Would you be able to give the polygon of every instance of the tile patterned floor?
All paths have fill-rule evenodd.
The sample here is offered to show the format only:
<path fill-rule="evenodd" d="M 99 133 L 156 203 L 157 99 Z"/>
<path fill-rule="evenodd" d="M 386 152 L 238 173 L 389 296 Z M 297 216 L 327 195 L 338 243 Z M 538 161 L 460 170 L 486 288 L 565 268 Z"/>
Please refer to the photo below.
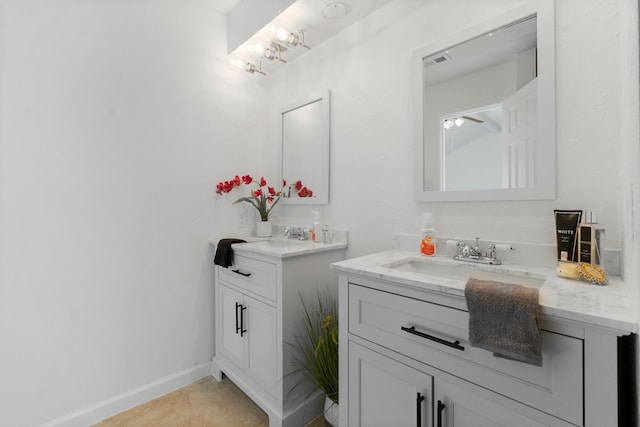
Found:
<path fill-rule="evenodd" d="M 219 383 L 212 377 L 207 377 L 173 392 L 114 416 L 94 425 L 94 427 L 241 427 L 268 427 L 268 416 L 256 405 L 226 377 Z M 321 418 L 311 423 L 308 427 L 325 427 L 325 421 Z"/>

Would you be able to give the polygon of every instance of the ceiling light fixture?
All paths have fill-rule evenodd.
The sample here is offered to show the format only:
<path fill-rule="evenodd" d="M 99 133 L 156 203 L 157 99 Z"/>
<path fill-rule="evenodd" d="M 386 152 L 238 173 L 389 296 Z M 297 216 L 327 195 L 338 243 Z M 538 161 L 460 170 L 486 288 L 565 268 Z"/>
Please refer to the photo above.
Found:
<path fill-rule="evenodd" d="M 443 123 L 443 126 L 445 130 L 449 129 L 455 126 L 458 127 L 462 126 L 465 122 L 465 120 L 459 117 L 455 117 L 453 118 L 445 119 Z"/>
<path fill-rule="evenodd" d="M 245 62 L 241 60 L 237 59 L 230 59 L 230 64 L 238 68 L 244 68 L 245 64 Z"/>
<path fill-rule="evenodd" d="M 266 75 L 266 73 L 261 70 L 261 64 L 257 67 L 253 64 L 249 62 L 247 62 L 245 66 L 245 71 L 252 74 L 257 73 L 264 75 Z"/>
<path fill-rule="evenodd" d="M 274 42 L 270 47 L 264 50 L 264 58 L 268 59 L 270 61 L 274 61 L 272 60 L 276 59 L 281 62 L 286 63 L 286 61 L 281 58 L 281 53 L 284 48 L 279 44 Z"/>
<path fill-rule="evenodd" d="M 308 49 L 310 49 L 310 46 L 306 45 L 304 39 L 304 32 L 301 30 L 296 31 L 298 32 L 292 33 L 294 32 L 290 33 L 289 34 L 286 40 L 289 45 L 294 48 L 298 46 L 299 45 Z"/>
<path fill-rule="evenodd" d="M 276 30 L 276 36 L 279 40 L 284 41 L 286 41 L 288 36 L 290 32 L 285 28 L 283 27 L 281 27 Z"/>
<path fill-rule="evenodd" d="M 340 18 L 346 14 L 347 10 L 345 4 L 340 2 L 335 2 L 329 4 L 324 7 L 323 12 L 323 16 L 327 19 L 336 19 Z"/>
<path fill-rule="evenodd" d="M 257 42 L 252 45 L 251 44 L 251 49 L 255 52 L 259 54 L 260 54 L 264 53 L 265 49 L 264 45 L 261 43 Z"/>
<path fill-rule="evenodd" d="M 271 71 L 275 70 L 279 63 L 287 63 L 287 56 L 291 55 L 291 60 L 300 55 L 304 50 L 299 48 L 296 53 L 292 51 L 299 46 L 309 49 L 311 48 L 305 42 L 305 34 L 302 29 L 290 30 L 295 25 L 293 19 L 288 20 L 286 27 L 279 19 L 275 19 L 251 37 L 230 54 L 230 60 L 231 64 L 239 68 L 244 68 L 247 73 L 256 74 L 268 75 Z M 264 72 L 262 68 L 263 63 L 265 68 Z"/>

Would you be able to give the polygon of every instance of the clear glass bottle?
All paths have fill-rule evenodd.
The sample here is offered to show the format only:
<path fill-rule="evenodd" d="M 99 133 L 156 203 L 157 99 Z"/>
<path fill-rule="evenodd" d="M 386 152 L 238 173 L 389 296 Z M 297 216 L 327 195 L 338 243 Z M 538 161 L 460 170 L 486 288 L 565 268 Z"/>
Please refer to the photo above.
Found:
<path fill-rule="evenodd" d="M 321 239 L 321 234 L 320 213 L 319 211 L 312 211 L 313 216 L 313 220 L 311 230 L 311 240 L 315 242 L 319 242 Z"/>

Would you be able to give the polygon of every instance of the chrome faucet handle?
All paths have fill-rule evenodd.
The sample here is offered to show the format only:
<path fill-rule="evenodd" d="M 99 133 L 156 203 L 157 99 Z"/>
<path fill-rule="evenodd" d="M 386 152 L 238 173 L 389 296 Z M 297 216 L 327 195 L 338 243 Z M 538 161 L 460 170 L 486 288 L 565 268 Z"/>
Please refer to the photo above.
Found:
<path fill-rule="evenodd" d="M 490 259 L 496 259 L 496 245 L 494 244 L 489 244 L 487 247 L 486 253 L 486 257 Z"/>
<path fill-rule="evenodd" d="M 470 244 L 465 245 L 464 252 L 463 250 L 465 256 L 477 257 L 481 256 L 480 250 L 479 247 L 479 238 L 477 236 L 475 239 L 476 241 L 475 246 L 468 245 Z"/>

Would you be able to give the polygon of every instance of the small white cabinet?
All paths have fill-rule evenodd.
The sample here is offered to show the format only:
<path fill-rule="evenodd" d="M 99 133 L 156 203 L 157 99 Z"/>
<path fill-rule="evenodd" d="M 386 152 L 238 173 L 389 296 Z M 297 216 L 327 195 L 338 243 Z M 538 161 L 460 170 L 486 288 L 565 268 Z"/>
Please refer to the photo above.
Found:
<path fill-rule="evenodd" d="M 268 414 L 270 427 L 301 427 L 322 413 L 324 397 L 317 393 L 307 400 L 309 388 L 304 386 L 294 388 L 300 379 L 290 372 L 294 369 L 291 360 L 291 347 L 286 343 L 293 343 L 303 315 L 300 297 L 312 304 L 317 300 L 317 290 L 328 289 L 337 296 L 337 277 L 330 268 L 330 264 L 344 259 L 346 245 L 325 248 L 317 251 L 282 254 L 283 250 L 272 255 L 263 251 L 253 251 L 240 246 L 234 247 L 234 264 L 227 268 L 215 266 L 215 331 L 216 352 L 213 362 L 213 376 L 219 380 L 225 374 L 258 405 Z"/>

